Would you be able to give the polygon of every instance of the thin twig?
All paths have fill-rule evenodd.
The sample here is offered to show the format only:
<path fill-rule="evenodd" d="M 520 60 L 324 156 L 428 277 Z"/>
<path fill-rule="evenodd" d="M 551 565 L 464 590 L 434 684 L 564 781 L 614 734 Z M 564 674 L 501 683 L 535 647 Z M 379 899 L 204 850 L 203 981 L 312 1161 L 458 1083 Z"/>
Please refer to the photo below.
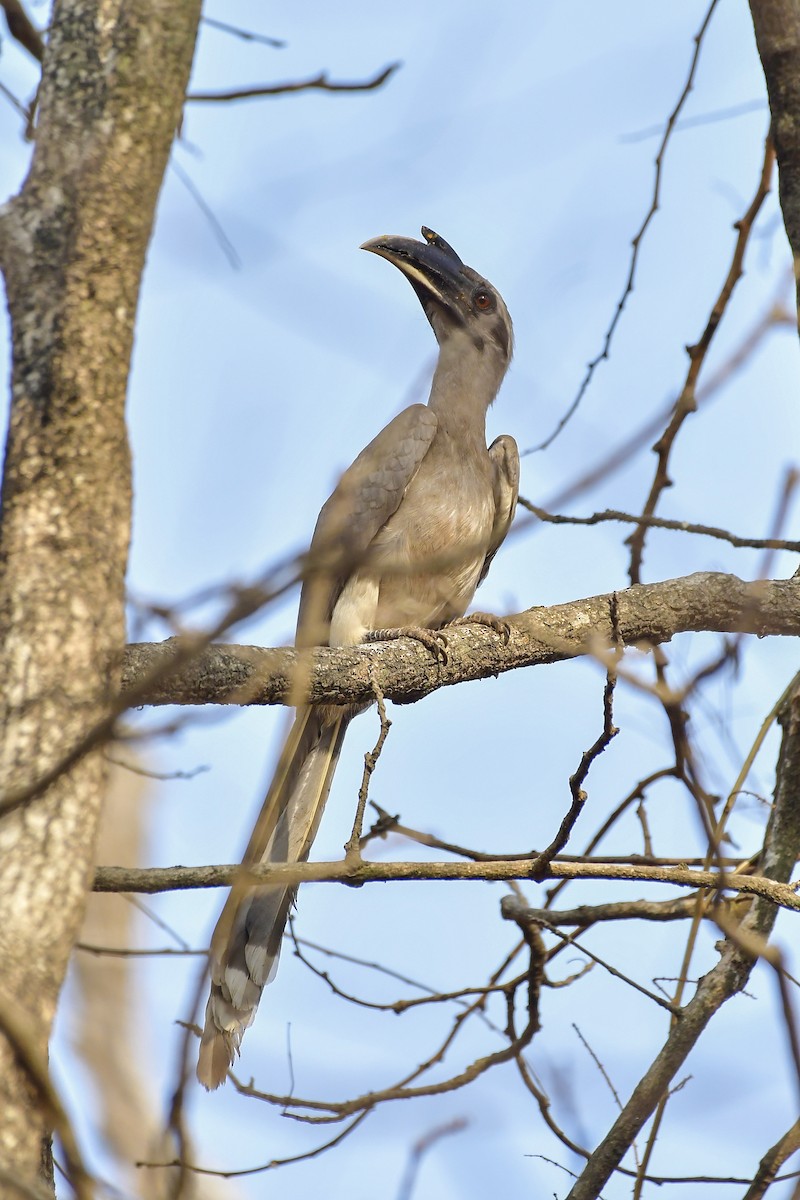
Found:
<path fill-rule="evenodd" d="M 205 199 L 194 181 L 174 155 L 170 159 L 169 165 L 192 198 L 208 224 L 214 237 L 232 269 L 237 270 L 241 268 L 242 261 L 235 247 L 223 228 L 221 223 Z"/>
<path fill-rule="evenodd" d="M 653 190 L 650 206 L 631 244 L 632 249 L 627 279 L 604 338 L 601 350 L 589 363 L 575 398 L 550 435 L 542 442 L 525 453 L 541 451 L 549 447 L 577 410 L 599 364 L 608 359 L 611 345 L 615 332 L 628 298 L 634 290 L 635 278 L 641 245 L 650 224 L 659 208 L 664 158 L 681 111 L 693 87 L 703 39 L 718 1 L 712 0 L 699 29 L 693 40 L 695 44 L 688 75 L 680 96 L 668 118 L 655 160 L 655 170 Z"/>
<path fill-rule="evenodd" d="M 770 332 L 778 328 L 784 328 L 796 334 L 798 318 L 788 310 L 786 297 L 794 282 L 793 270 L 790 266 L 784 273 L 773 296 L 736 347 L 712 374 L 697 388 L 696 401 L 698 410 L 708 405 L 735 374 L 755 353 Z M 638 452 L 651 445 L 654 439 L 662 432 L 674 409 L 675 399 L 654 415 L 649 417 L 635 430 L 601 459 L 576 478 L 562 486 L 545 501 L 544 508 L 550 510 L 562 508 L 618 472 L 629 463 Z"/>
<path fill-rule="evenodd" d="M 380 729 L 377 741 L 371 752 L 367 752 L 364 757 L 364 768 L 351 835 L 344 847 L 346 861 L 361 862 L 361 838 L 370 782 L 392 724 L 387 715 L 383 693 L 377 681 L 373 678 L 373 685 L 380 721 Z"/>
<path fill-rule="evenodd" d="M 742 275 L 745 251 L 757 217 L 770 190 L 775 157 L 771 135 L 766 138 L 760 177 L 754 196 L 744 215 L 735 224 L 737 235 L 731 262 L 727 275 L 700 337 L 694 345 L 687 347 L 689 366 L 684 384 L 669 422 L 653 449 L 657 455 L 657 467 L 649 493 L 641 514 L 643 518 L 651 517 L 663 492 L 669 485 L 669 460 L 677 435 L 687 417 L 696 410 L 696 385 L 709 348 L 727 308 L 735 287 Z M 632 585 L 640 582 L 642 560 L 647 526 L 641 521 L 627 540 L 631 550 L 629 575 Z"/>
<path fill-rule="evenodd" d="M 204 15 L 200 18 L 202 24 L 214 29 L 231 35 L 243 40 L 271 46 L 275 48 L 283 48 L 287 45 L 286 41 L 258 33 Z"/>
<path fill-rule="evenodd" d="M 329 79 L 327 73 L 323 72 L 306 80 L 220 91 L 193 92 L 186 95 L 187 102 L 227 102 L 288 94 L 312 90 L 319 90 L 334 93 L 347 93 L 371 91 L 380 88 L 401 67 L 399 61 L 388 65 L 370 80 L 351 82 L 336 82 Z"/>
<path fill-rule="evenodd" d="M 461 1132 L 468 1127 L 468 1121 L 462 1117 L 458 1117 L 442 1125 L 436 1126 L 416 1141 L 411 1149 L 401 1183 L 397 1195 L 397 1200 L 411 1200 L 422 1158 L 436 1143 L 444 1138 Z"/>
<path fill-rule="evenodd" d="M 705 536 L 723 540 L 736 548 L 766 549 L 800 553 L 800 541 L 775 538 L 742 537 L 724 529 L 691 522 L 659 517 L 653 515 L 645 517 L 614 510 L 606 510 L 582 517 L 566 514 L 554 514 L 520 496 L 517 503 L 542 521 L 550 524 L 565 525 L 593 526 L 606 522 L 620 522 Z"/>
<path fill-rule="evenodd" d="M 739 945 L 728 937 L 721 947 L 719 961 L 699 982 L 693 997 L 683 1009 L 681 1019 L 673 1023 L 663 1047 L 632 1093 L 622 1112 L 597 1147 L 569 1195 L 568 1200 L 595 1200 L 626 1153 L 632 1140 L 654 1113 L 673 1079 L 709 1023 L 725 1002 L 745 987 L 756 960 L 751 951 L 742 948 L 741 935 L 766 941 L 772 931 L 777 913 L 774 907 L 756 899 L 741 922 Z M 783 715 L 784 732 L 778 764 L 775 800 L 764 841 L 763 868 L 775 882 L 788 880 L 800 849 L 800 813 L 796 801 L 800 777 L 800 704 L 796 696 Z"/>
<path fill-rule="evenodd" d="M 531 878 L 538 880 L 545 877 L 555 856 L 561 852 L 566 845 L 588 797 L 583 786 L 593 763 L 602 754 L 619 731 L 613 724 L 613 696 L 617 678 L 616 671 L 612 665 L 607 673 L 603 697 L 603 727 L 601 733 L 590 748 L 583 753 L 577 771 L 570 776 L 569 783 L 572 800 L 570 808 L 563 820 L 553 841 L 535 860 L 531 868 Z M 611 603 L 611 627 L 617 629 L 616 612 L 616 599 L 612 594 Z"/>
<path fill-rule="evenodd" d="M 615 978 L 620 980 L 675 1016 L 681 1015 L 678 1007 L 668 1000 L 644 987 L 579 942 L 574 934 L 565 939 L 553 926 L 546 914 L 542 917 L 529 919 L 524 905 L 515 904 L 512 898 L 505 897 L 501 904 L 502 915 L 507 919 L 515 921 L 521 930 L 536 928 L 547 929 L 557 937 L 568 943 L 570 947 L 574 947 Z"/>
<path fill-rule="evenodd" d="M 358 1114 L 355 1119 L 335 1136 L 310 1150 L 280 1159 L 274 1159 L 253 1167 L 228 1170 L 207 1168 L 198 1164 L 178 1159 L 166 1162 L 148 1161 L 140 1161 L 135 1164 L 139 1168 L 162 1169 L 179 1167 L 194 1174 L 218 1177 L 227 1179 L 238 1178 L 261 1173 L 288 1165 L 312 1159 L 341 1143 L 369 1115 L 370 1109 L 368 1108 Z"/>

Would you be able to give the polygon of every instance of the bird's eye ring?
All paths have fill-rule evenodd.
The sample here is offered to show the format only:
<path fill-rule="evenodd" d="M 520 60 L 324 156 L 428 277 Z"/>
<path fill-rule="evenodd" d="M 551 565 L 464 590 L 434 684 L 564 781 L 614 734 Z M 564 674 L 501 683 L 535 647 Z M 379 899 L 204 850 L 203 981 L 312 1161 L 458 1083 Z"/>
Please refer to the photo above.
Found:
<path fill-rule="evenodd" d="M 484 289 L 478 289 L 473 296 L 473 303 L 475 308 L 482 312 L 487 312 L 493 309 L 495 305 L 494 297 L 491 293 Z"/>

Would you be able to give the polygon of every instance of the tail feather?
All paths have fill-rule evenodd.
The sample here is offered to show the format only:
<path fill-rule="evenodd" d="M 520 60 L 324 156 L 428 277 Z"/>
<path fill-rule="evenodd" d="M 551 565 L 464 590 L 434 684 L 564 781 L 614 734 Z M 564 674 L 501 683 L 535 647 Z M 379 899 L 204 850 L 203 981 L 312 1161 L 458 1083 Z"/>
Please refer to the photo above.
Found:
<path fill-rule="evenodd" d="M 254 888 L 247 881 L 246 867 L 261 862 L 301 862 L 307 858 L 326 802 L 350 715 L 306 707 L 298 711 L 244 857 L 242 877 L 235 881 L 213 935 L 211 946 L 211 989 L 206 1011 L 197 1069 L 198 1081 L 210 1091 L 221 1085 L 240 1046 L 245 1031 L 253 1021 L 263 988 L 275 977 L 282 937 L 295 889 L 271 885 Z"/>

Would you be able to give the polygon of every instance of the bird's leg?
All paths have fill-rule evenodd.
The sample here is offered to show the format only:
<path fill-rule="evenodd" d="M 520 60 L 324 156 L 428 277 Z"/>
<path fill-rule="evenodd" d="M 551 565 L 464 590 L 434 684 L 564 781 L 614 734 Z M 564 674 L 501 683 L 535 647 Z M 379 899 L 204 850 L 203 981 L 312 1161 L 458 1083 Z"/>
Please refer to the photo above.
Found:
<path fill-rule="evenodd" d="M 492 628 L 502 639 L 505 645 L 509 643 L 511 628 L 508 622 L 492 614 L 478 611 L 451 620 L 446 623 L 446 628 L 474 624 Z"/>
<path fill-rule="evenodd" d="M 388 641 L 407 637 L 418 642 L 429 650 L 438 664 L 444 665 L 448 662 L 446 634 L 439 630 L 430 629 L 419 626 L 405 626 L 396 628 L 383 629 L 370 631 L 366 634 L 365 641 L 369 643 Z"/>

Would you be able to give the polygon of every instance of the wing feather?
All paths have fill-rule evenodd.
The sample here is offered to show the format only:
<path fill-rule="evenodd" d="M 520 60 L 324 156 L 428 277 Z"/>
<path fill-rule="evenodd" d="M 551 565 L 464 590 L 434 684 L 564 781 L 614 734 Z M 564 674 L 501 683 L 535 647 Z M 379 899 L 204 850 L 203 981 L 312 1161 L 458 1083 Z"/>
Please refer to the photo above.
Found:
<path fill-rule="evenodd" d="M 507 535 L 515 514 L 519 489 L 520 463 L 517 442 L 509 435 L 500 435 L 491 445 L 488 451 L 493 467 L 493 487 L 495 506 L 495 515 L 490 543 L 479 579 L 479 584 L 485 579 L 495 555 Z"/>
<path fill-rule="evenodd" d="M 368 444 L 344 473 L 334 491 L 320 512 L 309 551 L 310 564 L 317 569 L 304 581 L 301 597 L 296 640 L 299 647 L 327 643 L 333 609 L 352 570 L 362 559 L 375 536 L 399 507 L 406 490 L 421 464 L 435 436 L 438 425 L 436 414 L 425 405 L 417 404 L 402 411 Z"/>

